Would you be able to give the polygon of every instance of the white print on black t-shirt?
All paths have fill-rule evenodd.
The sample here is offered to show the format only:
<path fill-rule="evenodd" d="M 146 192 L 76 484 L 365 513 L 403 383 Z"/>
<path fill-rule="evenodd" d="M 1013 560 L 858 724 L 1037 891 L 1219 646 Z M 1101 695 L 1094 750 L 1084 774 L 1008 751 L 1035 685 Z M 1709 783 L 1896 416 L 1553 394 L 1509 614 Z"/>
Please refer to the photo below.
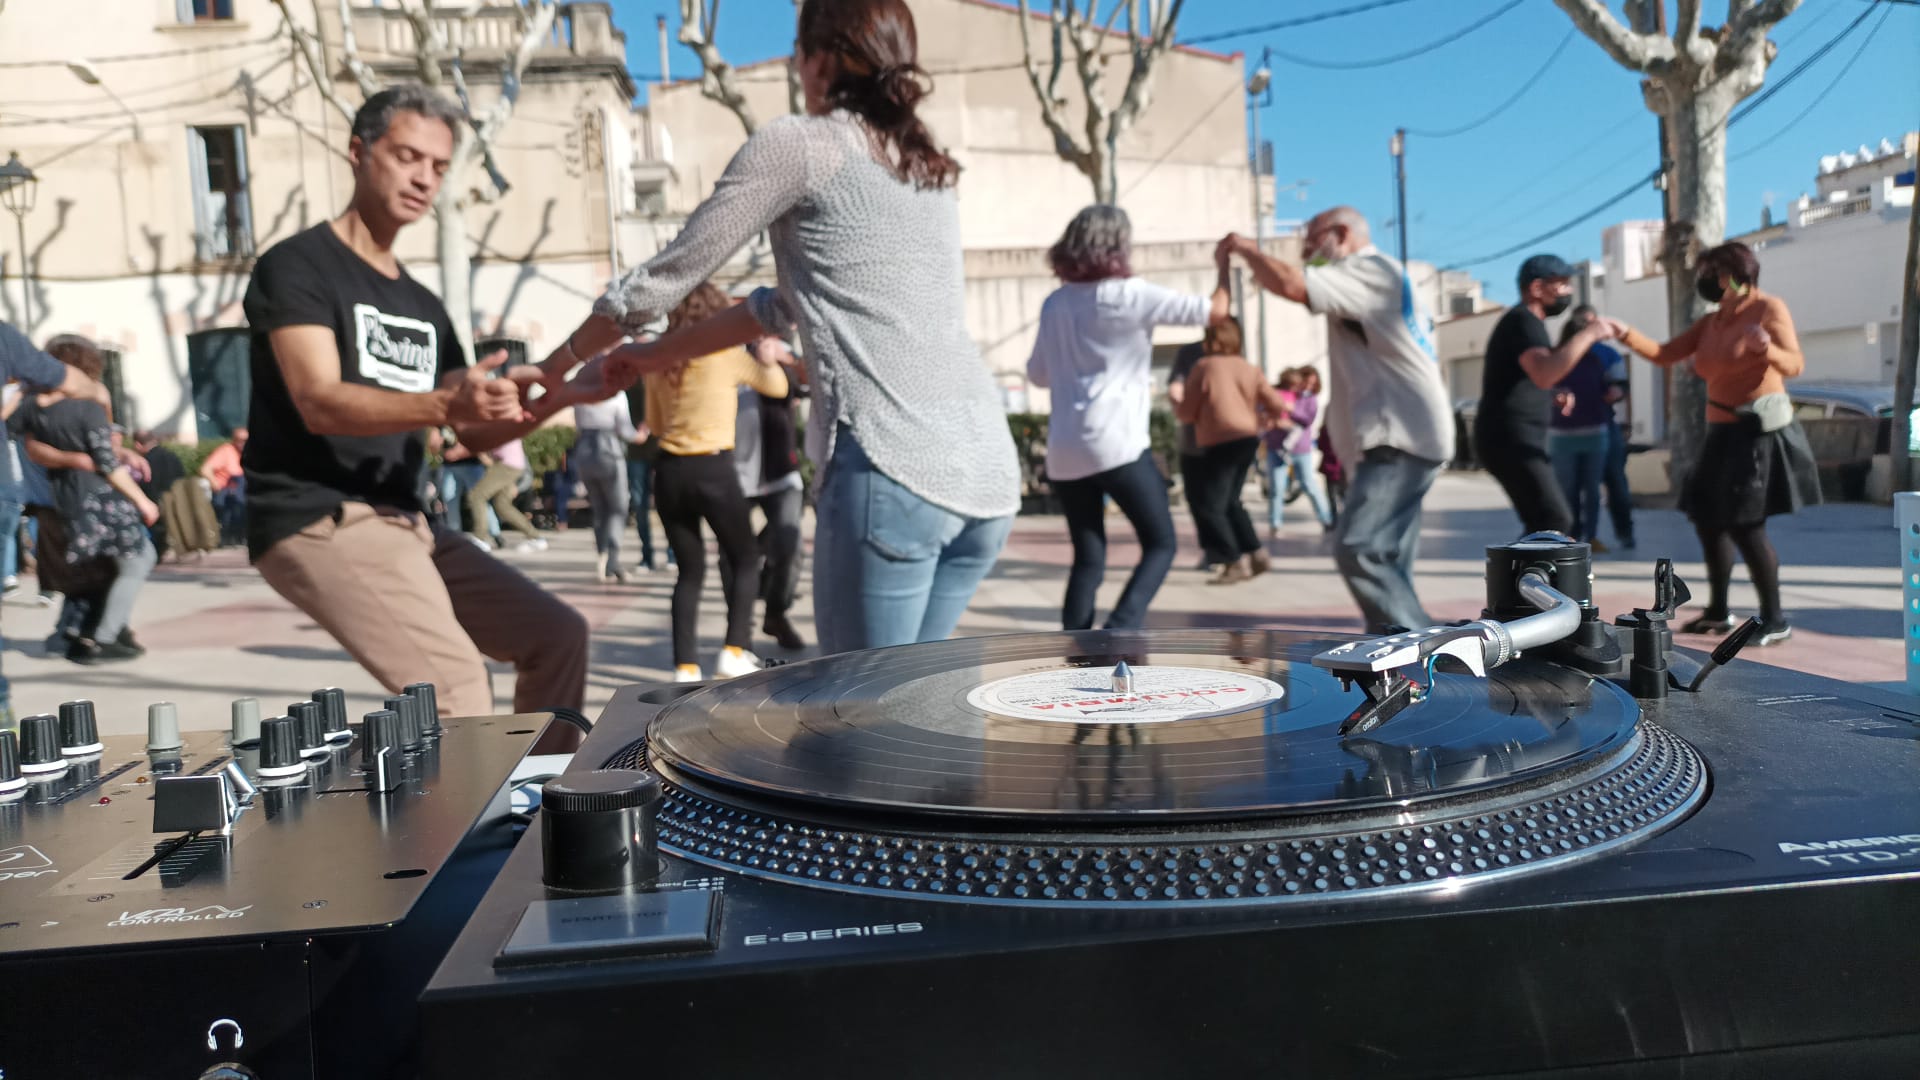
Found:
<path fill-rule="evenodd" d="M 433 389 L 438 352 L 437 331 L 431 323 L 385 313 L 370 304 L 357 303 L 353 307 L 360 375 L 385 388 L 407 392 L 426 392 Z"/>

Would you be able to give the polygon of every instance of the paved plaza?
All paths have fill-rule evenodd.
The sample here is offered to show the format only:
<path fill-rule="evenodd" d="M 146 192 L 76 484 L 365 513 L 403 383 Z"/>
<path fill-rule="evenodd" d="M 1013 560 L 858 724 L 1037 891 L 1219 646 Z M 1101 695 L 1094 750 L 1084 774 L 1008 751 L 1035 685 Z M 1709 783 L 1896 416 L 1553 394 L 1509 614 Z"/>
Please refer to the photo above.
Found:
<path fill-rule="evenodd" d="M 35 603 L 32 581 L 4 603 L 5 672 L 12 682 L 15 715 L 52 710 L 61 700 L 86 696 L 98 704 L 103 733 L 142 732 L 148 702 L 175 701 L 184 729 L 224 728 L 231 698 L 255 695 L 272 711 L 325 685 L 344 687 L 354 714 L 376 706 L 381 690 L 329 637 L 265 586 L 239 549 L 225 549 L 196 562 L 162 564 L 140 601 L 133 627 L 149 654 L 132 662 L 83 668 L 42 652 L 56 612 Z M 1889 507 L 1843 504 L 1820 507 L 1772 525 L 1783 563 L 1783 590 L 1796 633 L 1790 642 L 1744 654 L 1756 660 L 1857 682 L 1888 683 L 1903 679 L 1897 543 Z M 1329 544 L 1300 501 L 1281 538 L 1271 543 L 1274 572 L 1238 586 L 1210 586 L 1198 570 L 1190 520 L 1177 508 L 1183 551 L 1149 618 L 1152 625 L 1294 626 L 1329 632 L 1356 632 L 1359 621 L 1331 561 Z M 576 529 L 554 534 L 547 552 L 504 556 L 581 610 L 594 628 L 587 706 L 593 716 L 620 685 L 666 678 L 671 670 L 668 616 L 672 570 L 639 575 L 629 586 L 603 585 L 594 581 L 591 532 Z M 1516 533 L 1518 524 L 1490 479 L 1479 473 L 1444 474 L 1428 501 L 1418 587 L 1436 619 L 1477 617 L 1482 602 L 1482 547 Z M 1008 547 L 962 623 L 960 633 L 971 635 L 1054 629 L 1071 550 L 1061 518 L 1020 517 Z M 1650 601 L 1652 561 L 1666 554 L 1704 599 L 1698 545 L 1684 519 L 1670 509 L 1638 512 L 1639 549 L 1597 560 L 1596 601 L 1608 617 Z M 1137 551 L 1123 518 L 1111 517 L 1111 570 L 1101 594 L 1102 612 L 1111 604 Z M 702 659 L 718 649 L 725 620 L 716 575 L 710 568 L 702 624 Z M 1750 613 L 1755 599 L 1740 570 L 1733 595 L 1737 615 Z M 795 622 L 811 638 L 812 588 L 803 587 Z M 510 701 L 512 673 L 496 664 L 496 698 L 503 709 Z M 761 655 L 784 656 L 770 641 L 758 640 Z M 1250 507 L 1264 532 L 1264 504 Z"/>

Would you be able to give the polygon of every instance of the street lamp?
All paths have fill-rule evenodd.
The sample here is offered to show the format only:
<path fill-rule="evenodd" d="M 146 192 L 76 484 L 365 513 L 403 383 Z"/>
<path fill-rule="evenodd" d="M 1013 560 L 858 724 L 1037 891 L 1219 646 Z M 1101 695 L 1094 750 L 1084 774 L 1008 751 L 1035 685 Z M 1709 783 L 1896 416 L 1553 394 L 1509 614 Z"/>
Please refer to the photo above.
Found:
<path fill-rule="evenodd" d="M 34 208 L 38 177 L 22 162 L 17 152 L 13 152 L 5 164 L 0 166 L 0 204 L 16 217 L 21 263 L 23 332 L 31 333 L 31 295 L 28 274 L 28 258 L 24 229 L 24 216 Z"/>
<path fill-rule="evenodd" d="M 1251 129 L 1251 140 L 1249 152 L 1255 244 L 1260 246 L 1264 239 L 1265 216 L 1261 196 L 1261 179 L 1263 174 L 1261 164 L 1260 110 L 1271 103 L 1271 72 L 1269 66 L 1271 49 L 1263 50 L 1261 65 L 1246 82 Z M 1268 368 L 1268 354 L 1265 291 L 1256 287 L 1256 304 L 1258 315 L 1258 353 L 1260 368 L 1264 374 Z"/>
<path fill-rule="evenodd" d="M 66 69 L 84 84 L 99 87 L 126 113 L 131 122 L 134 140 L 137 143 L 143 141 L 142 133 L 138 116 L 123 99 L 108 86 L 104 82 L 90 62 L 83 58 L 74 58 L 65 62 Z"/>

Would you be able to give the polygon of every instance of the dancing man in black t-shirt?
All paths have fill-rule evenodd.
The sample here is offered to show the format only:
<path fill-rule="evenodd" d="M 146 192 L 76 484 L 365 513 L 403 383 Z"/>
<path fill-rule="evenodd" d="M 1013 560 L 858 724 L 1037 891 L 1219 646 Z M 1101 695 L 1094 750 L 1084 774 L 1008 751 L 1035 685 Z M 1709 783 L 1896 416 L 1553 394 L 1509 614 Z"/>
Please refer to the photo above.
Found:
<path fill-rule="evenodd" d="M 1558 482 L 1547 452 L 1554 387 L 1596 343 L 1612 337 L 1612 322 L 1598 318 L 1556 349 L 1543 320 L 1562 314 L 1572 302 L 1572 267 L 1557 256 L 1543 254 L 1528 258 L 1518 271 L 1521 303 L 1508 310 L 1497 323 L 1488 341 L 1474 434 L 1476 457 L 1505 490 L 1527 533 L 1548 530 L 1570 533 L 1574 524 L 1572 510 Z"/>
<path fill-rule="evenodd" d="M 444 306 L 401 267 L 392 250 L 397 232 L 429 211 L 451 156 L 460 115 L 452 105 L 417 86 L 401 86 L 369 97 L 354 119 L 348 154 L 355 181 L 351 204 L 341 215 L 277 244 L 258 260 L 243 304 L 251 330 L 251 438 L 245 449 L 249 555 L 269 585 L 326 629 L 391 691 L 418 680 L 437 684 L 441 709 L 451 715 L 487 715 L 494 707 L 484 656 L 514 663 L 514 709 L 523 712 L 583 703 L 588 627 L 578 612 L 463 537 L 434 528 L 423 511 L 424 430 L 449 425 L 468 448 L 486 449 L 521 435 L 559 408 L 579 399 L 572 385 L 529 403 L 515 379 L 493 377 L 506 360 L 504 350 L 469 366 Z"/>

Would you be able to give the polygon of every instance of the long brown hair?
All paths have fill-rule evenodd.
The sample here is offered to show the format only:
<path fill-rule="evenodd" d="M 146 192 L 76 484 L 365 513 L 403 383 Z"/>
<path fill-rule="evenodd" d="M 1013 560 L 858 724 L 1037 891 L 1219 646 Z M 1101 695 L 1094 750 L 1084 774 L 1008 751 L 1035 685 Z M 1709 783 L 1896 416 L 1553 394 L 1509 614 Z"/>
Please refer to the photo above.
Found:
<path fill-rule="evenodd" d="M 707 280 L 694 288 L 668 315 L 668 328 L 669 332 L 706 320 L 724 311 L 732 304 L 725 292 Z"/>
<path fill-rule="evenodd" d="M 889 159 L 896 157 L 895 174 L 920 189 L 945 188 L 957 181 L 960 165 L 937 146 L 915 109 L 931 90 L 927 73 L 917 64 L 917 33 L 913 17 L 903 0 L 805 0 L 798 18 L 798 45 L 805 54 L 832 58 L 831 82 L 826 91 L 827 104 L 860 115 Z"/>

